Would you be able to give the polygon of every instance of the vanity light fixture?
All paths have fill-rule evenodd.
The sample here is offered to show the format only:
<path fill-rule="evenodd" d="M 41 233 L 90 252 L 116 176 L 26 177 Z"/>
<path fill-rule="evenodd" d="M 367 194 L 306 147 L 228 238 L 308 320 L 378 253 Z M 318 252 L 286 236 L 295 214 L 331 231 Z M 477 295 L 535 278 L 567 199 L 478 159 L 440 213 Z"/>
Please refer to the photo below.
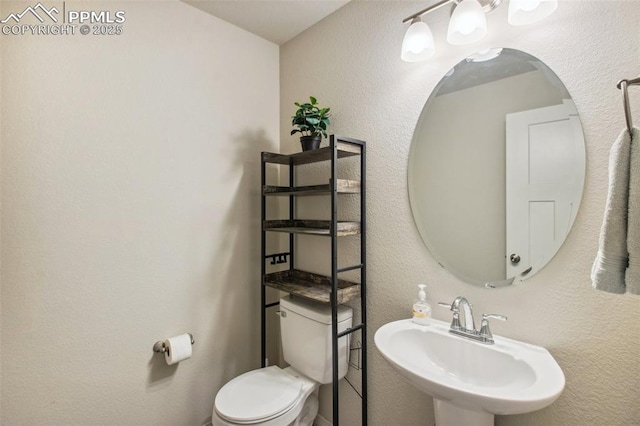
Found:
<path fill-rule="evenodd" d="M 428 59 L 434 55 L 435 51 L 433 37 L 428 25 L 421 20 L 421 16 L 434 11 L 451 3 L 455 5 L 449 23 L 447 35 L 447 41 L 453 45 L 471 44 L 480 40 L 487 34 L 487 25 L 486 14 L 500 5 L 503 0 L 442 0 L 404 19 L 402 23 L 411 22 L 403 40 L 401 58 L 405 62 L 416 62 Z M 558 0 L 509 0 L 508 20 L 511 25 L 517 26 L 531 24 L 547 17 L 557 9 Z"/>
<path fill-rule="evenodd" d="M 552 14 L 557 8 L 558 4 L 558 0 L 512 0 L 509 2 L 508 17 L 508 21 L 511 25 L 518 26 L 531 24 L 541 20 Z"/>
<path fill-rule="evenodd" d="M 416 62 L 428 59 L 434 55 L 435 51 L 434 39 L 430 29 L 426 23 L 422 22 L 420 16 L 413 18 L 412 22 L 403 39 L 401 59 L 406 62 Z"/>
<path fill-rule="evenodd" d="M 463 45 L 472 43 L 481 40 L 487 33 L 487 22 L 485 14 L 481 4 L 476 0 L 464 0 L 455 7 L 451 16 L 448 28 L 447 41 L 453 45 Z"/>

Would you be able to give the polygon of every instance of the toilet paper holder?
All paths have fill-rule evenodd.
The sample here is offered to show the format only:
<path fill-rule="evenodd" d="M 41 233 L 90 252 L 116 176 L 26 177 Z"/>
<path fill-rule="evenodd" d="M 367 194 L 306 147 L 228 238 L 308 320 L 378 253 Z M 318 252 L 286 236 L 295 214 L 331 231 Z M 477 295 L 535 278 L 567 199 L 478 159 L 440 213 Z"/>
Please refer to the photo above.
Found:
<path fill-rule="evenodd" d="M 158 341 L 154 343 L 153 347 L 153 351 L 157 353 L 161 353 L 168 352 L 169 348 L 166 346 L 165 341 Z M 192 334 L 191 333 L 187 333 L 190 337 L 191 345 L 194 345 L 195 342 Z"/>

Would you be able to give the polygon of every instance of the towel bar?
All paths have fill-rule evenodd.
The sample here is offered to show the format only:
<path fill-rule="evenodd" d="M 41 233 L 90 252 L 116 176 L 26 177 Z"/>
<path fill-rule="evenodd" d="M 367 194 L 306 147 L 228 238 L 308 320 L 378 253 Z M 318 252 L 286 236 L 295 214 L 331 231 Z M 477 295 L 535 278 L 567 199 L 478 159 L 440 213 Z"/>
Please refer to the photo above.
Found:
<path fill-rule="evenodd" d="M 617 88 L 622 90 L 623 96 L 623 105 L 625 114 L 625 118 L 628 130 L 631 135 L 632 131 L 633 125 L 628 92 L 628 86 L 640 85 L 640 77 L 638 78 L 629 80 L 625 79 L 621 80 L 617 83 Z"/>

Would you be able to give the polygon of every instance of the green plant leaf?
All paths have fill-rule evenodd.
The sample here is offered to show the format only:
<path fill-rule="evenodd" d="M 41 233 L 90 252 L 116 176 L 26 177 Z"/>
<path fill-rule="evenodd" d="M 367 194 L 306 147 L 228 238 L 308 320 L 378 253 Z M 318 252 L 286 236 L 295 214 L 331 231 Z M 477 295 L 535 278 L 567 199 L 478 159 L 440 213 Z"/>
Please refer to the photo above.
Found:
<path fill-rule="evenodd" d="M 291 134 L 300 133 L 304 136 L 322 136 L 327 137 L 326 129 L 330 123 L 329 116 L 330 108 L 322 108 L 317 105 L 317 98 L 310 96 L 309 99 L 310 103 L 308 102 L 303 103 L 295 102 L 294 103 L 298 108 L 293 116 L 291 117 L 294 128 L 291 132 Z"/>

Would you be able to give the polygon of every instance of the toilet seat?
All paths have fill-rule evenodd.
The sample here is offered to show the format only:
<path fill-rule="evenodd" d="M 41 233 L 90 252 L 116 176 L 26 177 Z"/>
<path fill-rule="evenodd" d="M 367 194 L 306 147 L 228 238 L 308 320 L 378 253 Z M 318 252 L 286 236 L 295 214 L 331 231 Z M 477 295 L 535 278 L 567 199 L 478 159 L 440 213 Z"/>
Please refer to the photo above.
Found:
<path fill-rule="evenodd" d="M 223 386 L 217 394 L 215 400 L 215 410 L 220 417 L 237 424 L 248 424 L 266 421 L 280 416 L 292 408 L 299 400 L 304 381 L 287 373 L 275 365 L 266 368 L 250 371 L 235 378 Z"/>

